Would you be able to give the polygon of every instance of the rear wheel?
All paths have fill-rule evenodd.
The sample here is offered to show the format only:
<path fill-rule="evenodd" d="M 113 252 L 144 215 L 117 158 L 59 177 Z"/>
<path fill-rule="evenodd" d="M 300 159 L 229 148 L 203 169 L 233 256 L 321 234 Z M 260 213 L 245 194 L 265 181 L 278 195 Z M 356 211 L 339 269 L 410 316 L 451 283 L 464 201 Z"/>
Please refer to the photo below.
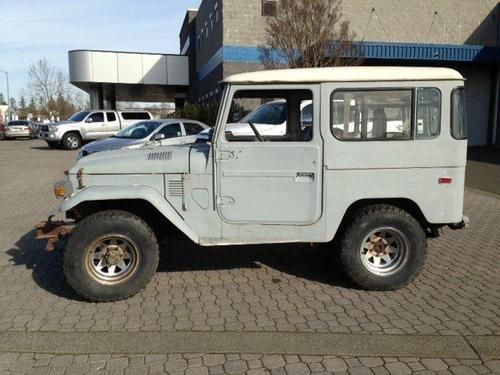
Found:
<path fill-rule="evenodd" d="M 143 289 L 151 279 L 156 271 L 159 259 L 158 243 L 154 234 L 148 225 L 138 217 L 127 212 L 113 210 L 100 212 L 92 215 L 79 222 L 70 236 L 64 253 L 63 266 L 68 283 L 78 294 L 89 300 L 99 302 L 114 301 L 128 298 Z"/>
<path fill-rule="evenodd" d="M 425 233 L 417 220 L 407 212 L 397 207 L 386 205 L 375 205 L 361 208 L 348 225 L 341 242 L 341 258 L 346 274 L 352 282 L 361 288 L 372 290 L 394 290 L 405 286 L 416 278 L 424 264 L 427 252 L 427 245 Z"/>
<path fill-rule="evenodd" d="M 63 147 L 67 150 L 75 150 L 80 148 L 82 144 L 82 139 L 80 135 L 77 133 L 71 132 L 65 134 L 62 139 L 62 143 Z"/>

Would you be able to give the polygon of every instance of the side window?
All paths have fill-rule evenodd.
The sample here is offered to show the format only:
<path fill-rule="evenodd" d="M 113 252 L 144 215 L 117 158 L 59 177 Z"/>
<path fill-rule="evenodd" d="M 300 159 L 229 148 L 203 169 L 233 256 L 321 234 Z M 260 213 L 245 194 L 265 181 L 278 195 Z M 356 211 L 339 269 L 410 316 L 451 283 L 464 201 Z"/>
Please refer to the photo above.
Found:
<path fill-rule="evenodd" d="M 313 103 L 312 92 L 308 90 L 242 90 L 234 94 L 231 110 L 225 129 L 226 140 L 232 142 L 293 142 L 310 141 L 313 135 L 312 116 Z"/>
<path fill-rule="evenodd" d="M 465 89 L 463 87 L 453 90 L 451 100 L 451 134 L 454 139 L 460 140 L 467 139 L 467 129 L 466 114 L 465 93 Z"/>
<path fill-rule="evenodd" d="M 412 138 L 412 90 L 397 90 L 391 89 L 381 90 L 351 91 L 335 91 L 331 98 L 331 131 L 338 140 L 406 140 Z"/>
<path fill-rule="evenodd" d="M 170 124 L 165 126 L 161 129 L 160 129 L 158 133 L 164 134 L 166 139 L 167 138 L 173 138 L 182 136 L 181 128 L 179 123 L 173 123 L 175 124 Z"/>
<path fill-rule="evenodd" d="M 149 120 L 150 118 L 149 114 L 146 112 L 123 112 L 122 114 L 122 118 L 125 120 Z"/>
<path fill-rule="evenodd" d="M 88 118 L 88 119 L 92 119 L 91 123 L 97 123 L 104 122 L 104 116 L 103 112 L 94 112 L 96 113 L 92 113 Z"/>
<path fill-rule="evenodd" d="M 434 88 L 419 88 L 417 91 L 417 107 L 416 130 L 416 139 L 426 139 L 435 137 L 440 134 L 441 118 L 441 94 L 439 90 Z"/>
<path fill-rule="evenodd" d="M 112 122 L 116 121 L 116 116 L 114 112 L 106 112 L 107 120 L 108 122 Z"/>
<path fill-rule="evenodd" d="M 187 135 L 196 135 L 202 131 L 204 130 L 204 128 L 198 124 L 194 123 L 191 123 L 183 122 L 186 134 Z"/>

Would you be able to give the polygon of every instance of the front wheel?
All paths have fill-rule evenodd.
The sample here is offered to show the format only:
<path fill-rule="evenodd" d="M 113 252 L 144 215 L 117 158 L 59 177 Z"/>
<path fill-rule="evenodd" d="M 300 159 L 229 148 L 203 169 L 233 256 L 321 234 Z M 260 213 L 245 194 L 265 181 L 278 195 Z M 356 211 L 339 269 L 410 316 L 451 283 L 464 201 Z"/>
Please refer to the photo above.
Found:
<path fill-rule="evenodd" d="M 91 301 L 102 302 L 121 300 L 132 296 L 144 288 L 156 272 L 159 259 L 159 249 L 155 235 L 148 225 L 138 217 L 127 212 L 111 210 L 97 213 L 87 217 L 78 223 L 68 240 L 64 254 L 63 263 L 64 273 L 69 284 L 78 294 Z"/>
<path fill-rule="evenodd" d="M 423 266 L 427 253 L 427 245 L 425 233 L 417 220 L 407 212 L 397 207 L 388 205 L 374 205 L 360 209 L 348 225 L 342 239 L 340 256 L 345 271 L 349 279 L 360 288 L 370 290 L 395 290 L 405 286 L 415 279 Z"/>
<path fill-rule="evenodd" d="M 65 134 L 62 139 L 62 143 L 63 147 L 67 150 L 76 150 L 80 148 L 82 144 L 82 140 L 81 136 L 77 133 L 70 132 Z"/>

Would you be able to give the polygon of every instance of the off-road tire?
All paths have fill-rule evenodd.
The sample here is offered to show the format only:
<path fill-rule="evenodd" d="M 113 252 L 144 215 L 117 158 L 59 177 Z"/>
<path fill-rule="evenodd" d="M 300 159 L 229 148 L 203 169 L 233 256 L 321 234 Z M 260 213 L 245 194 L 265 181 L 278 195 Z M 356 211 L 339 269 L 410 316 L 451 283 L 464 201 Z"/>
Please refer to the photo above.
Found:
<path fill-rule="evenodd" d="M 400 208 L 390 205 L 370 205 L 359 209 L 348 222 L 340 242 L 340 259 L 345 273 L 349 280 L 361 289 L 378 291 L 399 289 L 407 285 L 415 279 L 423 267 L 427 254 L 427 243 L 424 231 L 419 223 L 412 215 Z M 363 263 L 361 249 L 367 236 L 379 228 L 393 228 L 399 231 L 407 241 L 406 260 L 399 265 L 392 274 L 379 275 L 369 271 Z"/>
<path fill-rule="evenodd" d="M 125 299 L 134 295 L 143 289 L 153 277 L 157 269 L 159 260 L 159 248 L 157 240 L 152 230 L 142 219 L 128 212 L 115 210 L 109 210 L 96 213 L 85 218 L 79 222 L 71 233 L 64 251 L 63 262 L 63 268 L 68 284 L 81 296 L 88 300 L 96 302 L 107 302 Z M 89 253 L 96 241 L 111 235 L 123 235 L 130 239 L 137 245 L 138 259 L 134 271 L 124 280 L 114 285 L 106 285 L 96 280 L 89 269 L 87 261 Z"/>
<path fill-rule="evenodd" d="M 60 146 L 59 142 L 51 141 L 46 141 L 47 144 L 49 148 L 54 149 L 56 149 L 60 147 Z"/>
<path fill-rule="evenodd" d="M 78 133 L 74 132 L 69 132 L 63 135 L 61 142 L 63 147 L 63 148 L 67 150 L 75 150 L 79 149 L 82 145 L 82 139 L 80 135 Z"/>

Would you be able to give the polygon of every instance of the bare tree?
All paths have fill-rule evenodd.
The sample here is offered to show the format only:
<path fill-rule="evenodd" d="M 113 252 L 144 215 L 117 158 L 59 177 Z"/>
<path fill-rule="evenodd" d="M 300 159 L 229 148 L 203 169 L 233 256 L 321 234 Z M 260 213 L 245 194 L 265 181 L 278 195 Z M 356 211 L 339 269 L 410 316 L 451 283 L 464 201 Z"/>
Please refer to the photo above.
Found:
<path fill-rule="evenodd" d="M 39 99 L 39 112 L 45 116 L 58 116 L 65 118 L 81 108 L 82 98 L 81 93 L 71 87 L 67 77 L 64 72 L 50 65 L 47 60 L 43 58 L 29 67 L 29 74 L 28 89 L 31 96 Z"/>
<path fill-rule="evenodd" d="M 267 31 L 266 45 L 259 47 L 260 60 L 267 69 L 309 67 L 342 66 L 359 64 L 360 60 L 352 57 L 354 33 L 350 30 L 350 21 L 343 20 L 342 7 L 342 0 L 280 0 L 276 15 L 267 19 L 266 33 Z"/>

